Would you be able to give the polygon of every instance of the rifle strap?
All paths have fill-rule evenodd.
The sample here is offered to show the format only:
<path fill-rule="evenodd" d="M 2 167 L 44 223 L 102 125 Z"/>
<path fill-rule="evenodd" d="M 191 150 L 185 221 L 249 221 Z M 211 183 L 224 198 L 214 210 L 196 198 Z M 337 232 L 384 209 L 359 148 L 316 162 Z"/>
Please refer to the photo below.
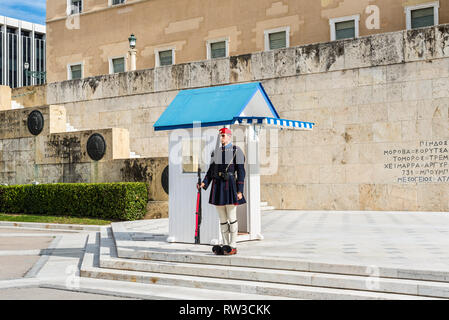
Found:
<path fill-rule="evenodd" d="M 230 163 L 234 163 L 235 166 L 236 151 L 236 146 L 233 146 L 233 157 L 232 161 L 228 164 L 225 171 L 228 172 L 229 166 L 232 164 Z"/>

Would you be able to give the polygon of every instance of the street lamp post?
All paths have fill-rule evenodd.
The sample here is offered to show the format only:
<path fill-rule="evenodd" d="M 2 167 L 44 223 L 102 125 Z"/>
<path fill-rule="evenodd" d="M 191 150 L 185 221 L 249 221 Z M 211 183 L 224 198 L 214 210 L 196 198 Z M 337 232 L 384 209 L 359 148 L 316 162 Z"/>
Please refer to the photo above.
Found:
<path fill-rule="evenodd" d="M 130 57 L 130 71 L 132 71 L 136 70 L 136 52 L 137 52 L 135 48 L 136 46 L 136 40 L 137 40 L 133 33 L 128 39 L 129 41 L 130 51 L 129 50 Z"/>
<path fill-rule="evenodd" d="M 46 72 L 38 71 L 29 71 L 29 66 L 30 68 L 29 62 L 25 62 L 24 64 L 25 74 L 27 76 L 41 80 L 43 80 L 44 84 L 46 81 Z"/>

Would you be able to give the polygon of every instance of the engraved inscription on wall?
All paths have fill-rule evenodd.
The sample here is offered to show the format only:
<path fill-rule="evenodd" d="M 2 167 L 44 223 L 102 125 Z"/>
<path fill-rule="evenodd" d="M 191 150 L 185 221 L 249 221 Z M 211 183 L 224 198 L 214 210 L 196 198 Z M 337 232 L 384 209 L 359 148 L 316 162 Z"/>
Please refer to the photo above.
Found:
<path fill-rule="evenodd" d="M 396 183 L 449 183 L 449 140 L 437 140 L 435 141 L 420 141 L 416 148 L 404 149 L 406 148 L 384 150 L 384 155 L 385 159 L 384 166 L 384 170 L 393 170 L 397 174 Z"/>
<path fill-rule="evenodd" d="M 73 163 L 80 162 L 82 155 L 81 148 L 81 144 L 80 140 L 78 136 L 65 136 L 61 137 L 57 135 L 52 135 L 47 143 L 45 147 L 45 152 L 44 157 L 47 159 L 51 159 L 63 162 Z"/>
<path fill-rule="evenodd" d="M 0 137 L 1 137 L 5 139 L 11 138 L 19 136 L 21 123 L 20 121 L 19 114 L 16 112 L 0 112 Z"/>

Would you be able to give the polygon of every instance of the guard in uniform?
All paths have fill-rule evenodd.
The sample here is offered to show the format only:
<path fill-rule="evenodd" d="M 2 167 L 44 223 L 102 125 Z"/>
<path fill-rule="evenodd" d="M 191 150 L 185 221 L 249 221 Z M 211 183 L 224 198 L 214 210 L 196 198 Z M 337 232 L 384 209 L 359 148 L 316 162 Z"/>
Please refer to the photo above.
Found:
<path fill-rule="evenodd" d="M 204 179 L 200 187 L 206 190 L 211 184 L 211 189 L 209 203 L 216 206 L 217 211 L 219 215 L 220 227 L 224 246 L 214 246 L 212 251 L 216 254 L 233 255 L 237 253 L 236 244 L 238 231 L 237 210 L 237 206 L 246 203 L 246 201 L 243 195 L 244 187 L 245 171 L 244 167 L 245 157 L 241 149 L 231 144 L 232 132 L 227 128 L 223 128 L 219 130 L 220 136 L 220 143 L 212 154 L 210 166 Z"/>

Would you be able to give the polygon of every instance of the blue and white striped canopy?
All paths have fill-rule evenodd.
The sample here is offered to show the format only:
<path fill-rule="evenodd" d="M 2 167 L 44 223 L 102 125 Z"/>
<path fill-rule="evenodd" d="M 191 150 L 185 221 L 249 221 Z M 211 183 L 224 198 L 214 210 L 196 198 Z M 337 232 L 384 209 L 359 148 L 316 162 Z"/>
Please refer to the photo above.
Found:
<path fill-rule="evenodd" d="M 247 125 L 258 124 L 263 126 L 277 128 L 281 129 L 300 130 L 312 130 L 315 123 L 309 122 L 300 121 L 283 119 L 278 118 L 264 117 L 236 117 L 234 124 L 236 125 L 240 124 L 241 125 Z"/>

